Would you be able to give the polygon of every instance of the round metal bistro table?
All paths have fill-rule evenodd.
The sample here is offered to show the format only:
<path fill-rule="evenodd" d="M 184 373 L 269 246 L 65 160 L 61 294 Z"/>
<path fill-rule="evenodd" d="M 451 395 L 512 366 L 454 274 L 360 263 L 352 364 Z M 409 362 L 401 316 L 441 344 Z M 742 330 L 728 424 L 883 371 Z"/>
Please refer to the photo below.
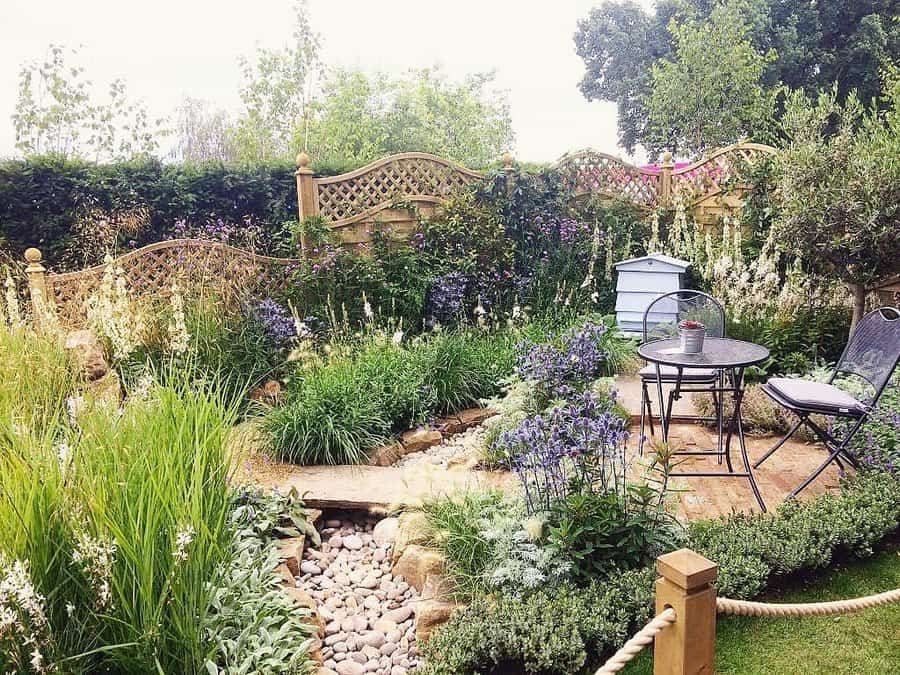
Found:
<path fill-rule="evenodd" d="M 760 363 L 769 358 L 769 350 L 761 345 L 735 339 L 705 337 L 702 353 L 688 354 L 681 351 L 680 338 L 672 338 L 645 343 L 638 348 L 638 354 L 648 362 L 656 366 L 656 380 L 663 440 L 667 442 L 671 416 L 672 400 L 679 400 L 681 393 L 694 391 L 712 393 L 716 406 L 716 420 L 718 428 L 718 441 L 716 450 L 676 451 L 677 455 L 700 455 L 715 456 L 720 464 L 724 456 L 727 471 L 703 472 L 672 472 L 672 477 L 730 477 L 747 478 L 762 511 L 767 509 L 757 486 L 747 454 L 746 443 L 741 417 L 741 406 L 744 393 L 744 373 L 746 368 Z M 716 387 L 693 388 L 683 380 L 684 370 L 693 368 L 710 369 L 716 371 Z M 674 381 L 669 376 L 665 383 L 673 385 L 668 406 L 664 402 L 661 369 L 662 365 L 677 369 Z M 736 433 L 744 466 L 744 471 L 735 471 L 731 455 L 731 439 Z M 724 398 L 730 394 L 733 401 L 733 410 L 730 420 L 725 420 Z"/>

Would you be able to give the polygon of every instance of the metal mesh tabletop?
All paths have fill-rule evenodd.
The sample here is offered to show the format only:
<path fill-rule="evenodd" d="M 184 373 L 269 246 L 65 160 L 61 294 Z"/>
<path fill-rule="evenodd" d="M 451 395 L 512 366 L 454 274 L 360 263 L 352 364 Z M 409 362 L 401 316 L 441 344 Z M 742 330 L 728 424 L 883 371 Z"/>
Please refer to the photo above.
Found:
<path fill-rule="evenodd" d="M 638 354 L 649 362 L 678 367 L 691 368 L 742 368 L 765 361 L 769 356 L 769 350 L 763 346 L 744 341 L 725 338 L 705 337 L 702 353 L 686 354 L 681 351 L 679 337 L 654 341 L 641 345 L 638 349 Z"/>

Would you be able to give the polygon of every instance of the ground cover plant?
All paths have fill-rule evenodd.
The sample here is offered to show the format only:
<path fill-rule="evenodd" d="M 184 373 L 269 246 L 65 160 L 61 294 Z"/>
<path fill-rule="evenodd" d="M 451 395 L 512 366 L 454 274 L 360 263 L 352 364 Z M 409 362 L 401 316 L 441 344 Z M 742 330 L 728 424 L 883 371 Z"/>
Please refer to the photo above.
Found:
<path fill-rule="evenodd" d="M 489 598 L 483 590 L 475 594 L 471 604 L 438 629 L 424 648 L 428 673 L 499 673 L 503 672 L 572 673 L 586 666 L 596 667 L 649 618 L 652 608 L 654 569 L 649 565 L 631 571 L 597 575 L 575 586 L 570 575 L 533 588 L 520 580 L 536 578 L 541 569 L 521 570 L 515 588 L 493 589 Z M 900 484 L 882 472 L 871 472 L 849 482 L 840 494 L 821 496 L 802 504 L 788 503 L 774 513 L 756 515 L 738 514 L 728 519 L 704 521 L 691 525 L 683 542 L 719 564 L 719 593 L 733 598 L 752 599 L 770 587 L 794 578 L 798 573 L 828 567 L 837 557 L 870 557 L 881 541 L 900 527 Z M 451 575 L 459 559 L 459 569 L 484 579 L 484 549 L 475 545 L 488 540 L 472 526 L 479 508 L 486 506 L 487 513 L 502 503 L 498 498 L 469 496 L 448 504 L 425 506 L 429 522 L 437 531 L 434 538 L 448 557 Z M 458 517 L 467 511 L 472 519 Z M 459 514 L 448 518 L 447 511 Z"/>

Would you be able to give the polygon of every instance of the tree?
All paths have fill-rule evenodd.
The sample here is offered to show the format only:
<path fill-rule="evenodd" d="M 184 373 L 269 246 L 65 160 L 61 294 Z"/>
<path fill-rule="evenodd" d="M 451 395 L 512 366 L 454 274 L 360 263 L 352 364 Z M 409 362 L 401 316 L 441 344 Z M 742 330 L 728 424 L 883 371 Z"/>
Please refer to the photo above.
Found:
<path fill-rule="evenodd" d="M 490 89 L 492 74 L 474 74 L 459 82 L 450 81 L 439 69 L 412 70 L 407 76 L 393 78 L 380 73 L 370 77 L 357 70 L 338 70 L 330 74 L 324 85 L 322 98 L 316 103 L 309 129 L 308 151 L 316 161 L 332 165 L 350 163 L 358 165 L 388 154 L 406 151 L 427 151 L 473 166 L 483 166 L 496 159 L 512 144 L 513 136 L 508 104 L 505 95 Z M 299 136 L 296 147 L 303 147 L 305 138 Z"/>
<path fill-rule="evenodd" d="M 75 156 L 94 159 L 125 159 L 155 151 L 158 146 L 159 137 L 165 133 L 162 118 L 151 121 L 146 109 L 141 103 L 129 101 L 124 81 L 117 79 L 109 85 L 107 102 L 97 102 L 91 95 L 92 83 L 85 78 L 83 67 L 67 65 L 66 58 L 77 56 L 77 52 L 51 43 L 47 58 L 40 63 L 26 63 L 20 70 L 16 109 L 12 117 L 16 135 L 16 147 L 26 155 L 53 154 L 65 157 Z"/>
<path fill-rule="evenodd" d="M 853 93 L 840 105 L 837 87 L 813 101 L 800 91 L 792 93 L 787 102 L 784 124 L 790 143 L 778 159 L 778 190 L 780 213 L 775 223 L 777 240 L 786 249 L 798 252 L 816 273 L 838 278 L 849 286 L 854 300 L 853 326 L 865 311 L 865 287 L 874 281 L 900 271 L 900 107 L 900 78 L 895 70 L 887 79 L 886 96 L 867 111 Z"/>
<path fill-rule="evenodd" d="M 900 3 L 896 0 L 830 0 L 826 3 L 806 0 L 753 0 L 744 4 L 744 18 L 749 27 L 749 41 L 760 55 L 775 52 L 776 58 L 766 64 L 760 81 L 767 89 L 783 84 L 813 96 L 837 83 L 838 100 L 843 101 L 853 89 L 861 101 L 867 105 L 880 94 L 879 67 L 900 57 Z M 576 50 L 585 62 L 586 73 L 579 87 L 587 99 L 613 101 L 619 106 L 619 141 L 630 151 L 646 140 L 648 112 L 644 103 L 651 94 L 650 67 L 662 59 L 671 59 L 675 49 L 675 38 L 667 29 L 671 20 L 705 22 L 722 2 L 715 0 L 659 0 L 653 13 L 648 13 L 632 0 L 606 0 L 580 22 L 575 36 Z"/>
<path fill-rule="evenodd" d="M 209 161 L 234 162 L 239 158 L 234 135 L 234 126 L 226 111 L 214 108 L 208 101 L 187 97 L 177 111 L 176 118 L 176 143 L 172 153 L 173 158 L 184 161 L 195 162 Z"/>
<path fill-rule="evenodd" d="M 777 89 L 763 87 L 762 78 L 767 61 L 774 60 L 774 53 L 761 55 L 749 41 L 750 27 L 744 17 L 745 5 L 739 1 L 716 7 L 706 21 L 685 20 L 680 23 L 673 18 L 668 29 L 674 38 L 675 51 L 671 58 L 658 59 L 650 68 L 650 92 L 642 101 L 647 115 L 644 144 L 651 152 L 666 149 L 699 153 L 711 147 L 726 145 L 746 136 L 761 137 L 770 121 Z"/>
<path fill-rule="evenodd" d="M 297 0 L 294 7 L 295 15 L 294 44 L 281 49 L 258 49 L 255 62 L 242 58 L 245 83 L 240 95 L 247 111 L 235 125 L 234 136 L 241 158 L 250 161 L 262 161 L 293 156 L 296 152 L 295 139 L 298 130 L 304 129 L 310 117 L 310 104 L 316 94 L 315 87 L 322 71 L 320 56 L 320 36 L 312 30 L 306 0 Z"/>

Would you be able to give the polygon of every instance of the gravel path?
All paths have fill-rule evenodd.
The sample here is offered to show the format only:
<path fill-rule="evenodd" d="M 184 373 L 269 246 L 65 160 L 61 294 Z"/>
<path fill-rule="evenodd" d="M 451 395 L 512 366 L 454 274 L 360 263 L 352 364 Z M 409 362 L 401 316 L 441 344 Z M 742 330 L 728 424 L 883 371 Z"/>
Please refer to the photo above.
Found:
<path fill-rule="evenodd" d="M 407 467 L 419 464 L 428 464 L 438 467 L 445 468 L 456 460 L 462 462 L 471 457 L 480 457 L 479 450 L 483 445 L 486 432 L 482 426 L 478 425 L 463 432 L 445 438 L 443 442 L 420 452 L 411 453 L 401 458 L 391 466 L 398 467 Z"/>
<path fill-rule="evenodd" d="M 418 598 L 417 591 L 401 578 L 391 576 L 391 554 L 397 519 L 385 519 L 379 522 L 375 517 L 364 516 L 326 520 L 321 531 L 322 545 L 320 550 L 307 549 L 300 567 L 299 585 L 319 602 L 319 614 L 326 623 L 323 648 L 324 666 L 339 675 L 361 675 L 366 672 L 381 675 L 406 675 L 413 672 L 419 662 L 413 620 L 413 604 Z"/>

